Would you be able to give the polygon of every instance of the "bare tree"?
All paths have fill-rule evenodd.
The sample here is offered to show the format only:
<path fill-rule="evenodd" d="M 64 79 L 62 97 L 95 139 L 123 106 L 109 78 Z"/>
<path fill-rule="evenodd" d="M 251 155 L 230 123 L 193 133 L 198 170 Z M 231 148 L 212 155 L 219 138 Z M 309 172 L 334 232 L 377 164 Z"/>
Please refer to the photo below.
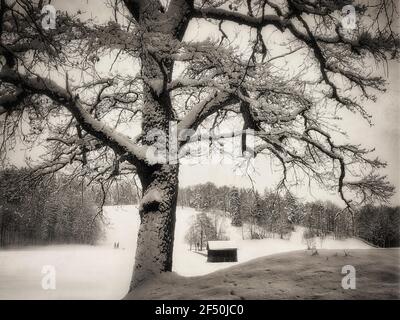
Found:
<path fill-rule="evenodd" d="M 329 188 L 335 188 L 350 209 L 360 194 L 362 200 L 376 198 L 384 201 L 394 190 L 384 178 L 378 176 L 375 170 L 384 166 L 383 161 L 368 158 L 369 151 L 355 145 L 335 143 L 335 125 L 340 109 L 350 110 L 370 122 L 370 118 L 363 106 L 366 100 L 375 100 L 374 92 L 384 91 L 384 79 L 367 67 L 368 62 L 384 63 L 389 59 L 398 59 L 398 37 L 395 31 L 395 1 L 379 0 L 369 5 L 359 1 L 355 6 L 358 22 L 357 28 L 349 31 L 342 27 L 340 14 L 343 7 L 352 1 L 316 1 L 222 0 L 137 0 L 111 1 L 110 16 L 114 20 L 104 24 L 79 18 L 80 14 L 58 13 L 56 29 L 44 30 L 41 26 L 43 1 L 18 0 L 12 1 L 0 0 L 0 52 L 1 62 L 0 81 L 1 157 L 5 164 L 7 152 L 21 140 L 32 146 L 39 144 L 46 149 L 42 164 L 36 168 L 36 174 L 47 174 L 70 167 L 71 177 L 84 175 L 91 181 L 97 181 L 105 192 L 113 178 L 125 175 L 131 179 L 139 178 L 142 192 L 140 211 L 141 222 L 131 289 L 158 272 L 171 271 L 179 165 L 174 162 L 160 163 L 148 156 L 154 140 L 150 133 L 156 129 L 164 133 L 168 140 L 171 135 L 169 121 L 177 122 L 178 146 L 166 144 L 168 152 L 174 153 L 196 140 L 196 131 L 202 126 L 211 130 L 233 117 L 241 116 L 243 151 L 249 134 L 253 133 L 256 141 L 255 154 L 274 158 L 282 168 L 282 187 L 290 181 L 313 180 Z M 190 22 L 206 21 L 213 23 L 220 36 L 218 40 L 185 40 Z M 120 73 L 109 77 L 97 71 L 96 67 L 106 56 L 123 57 L 133 68 L 131 74 Z M 241 25 L 240 33 L 246 35 L 247 50 L 241 50 L 233 43 L 232 24 Z M 129 137 L 123 133 L 137 123 L 138 118 L 141 122 L 141 135 Z M 267 40 L 273 35 L 279 34 L 280 42 Z M 117 23 L 123 14 L 128 23 L 124 25 Z M 79 82 L 74 78 L 77 73 L 81 75 Z"/>

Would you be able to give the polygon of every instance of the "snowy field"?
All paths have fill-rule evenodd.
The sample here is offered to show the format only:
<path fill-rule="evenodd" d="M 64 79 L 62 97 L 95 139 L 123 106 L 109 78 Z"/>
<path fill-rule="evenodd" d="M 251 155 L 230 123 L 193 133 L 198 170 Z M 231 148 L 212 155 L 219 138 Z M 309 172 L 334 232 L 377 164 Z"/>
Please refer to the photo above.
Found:
<path fill-rule="evenodd" d="M 105 216 L 108 221 L 106 239 L 97 246 L 66 245 L 62 246 L 33 247 L 11 250 L 0 250 L 0 299 L 120 299 L 125 296 L 129 285 L 136 246 L 136 238 L 139 222 L 138 212 L 136 206 L 121 206 L 119 207 L 105 207 Z M 278 253 L 305 249 L 306 245 L 302 241 L 303 228 L 297 227 L 289 240 L 275 239 L 251 240 L 242 240 L 242 229 L 230 226 L 229 218 L 224 218 L 222 222 L 226 230 L 226 235 L 238 245 L 238 263 L 207 263 L 206 252 L 198 252 L 190 251 L 188 246 L 184 241 L 185 234 L 196 213 L 195 209 L 178 207 L 177 212 L 173 270 L 183 276 L 197 276 L 206 274 L 260 257 Z M 368 245 L 356 239 L 336 240 L 326 238 L 323 242 L 317 240 L 317 248 L 330 249 L 370 249 Z M 56 271 L 56 290 L 43 290 L 41 284 L 43 275 L 41 272 L 44 265 L 54 266 Z M 113 249 L 113 242 L 119 242 L 119 249 Z"/>
<path fill-rule="evenodd" d="M 318 250 L 318 255 L 312 255 L 310 251 L 303 250 L 271 255 L 239 264 L 233 267 L 198 277 L 183 277 L 173 273 L 161 275 L 152 281 L 148 281 L 142 286 L 127 295 L 126 299 L 143 300 L 157 300 L 161 299 L 182 300 L 194 299 L 221 300 L 238 300 L 259 299 L 263 300 L 302 299 L 365 300 L 400 299 L 400 263 L 400 248 L 380 249 L 346 250 L 347 256 L 340 250 Z M 362 272 L 357 271 L 356 290 L 345 290 L 342 286 L 343 275 L 341 271 L 343 266 L 349 264 L 354 266 Z"/>
<path fill-rule="evenodd" d="M 277 238 L 273 238 L 258 240 L 243 240 L 243 229 L 231 226 L 231 220 L 225 217 L 221 223 L 229 239 L 236 243 L 238 250 L 238 262 L 234 263 L 227 262 L 225 263 L 207 263 L 206 251 L 199 253 L 194 251 L 190 251 L 188 246 L 184 240 L 185 234 L 194 218 L 196 211 L 190 208 L 182 208 L 178 207 L 177 216 L 174 251 L 174 260 L 173 271 L 183 276 L 199 276 L 203 275 L 260 257 L 274 254 L 306 249 L 306 245 L 303 241 L 303 236 L 304 228 L 300 227 L 296 227 L 289 240 L 285 240 Z M 321 249 L 369 249 L 372 247 L 357 239 L 335 240 L 326 238 L 322 241 L 316 238 L 316 248 Z"/>

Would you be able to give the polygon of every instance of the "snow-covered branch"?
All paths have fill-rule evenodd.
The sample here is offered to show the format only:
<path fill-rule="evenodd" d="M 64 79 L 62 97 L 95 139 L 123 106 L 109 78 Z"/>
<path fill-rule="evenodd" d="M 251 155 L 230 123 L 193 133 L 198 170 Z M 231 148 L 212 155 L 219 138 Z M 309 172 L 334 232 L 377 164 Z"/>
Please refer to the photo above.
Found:
<path fill-rule="evenodd" d="M 191 130 L 196 130 L 199 125 L 208 117 L 212 114 L 225 107 L 234 104 L 238 102 L 237 98 L 230 94 L 225 92 L 218 92 L 215 90 L 210 93 L 208 97 L 196 105 L 192 107 L 190 111 L 182 118 L 178 125 L 178 132 L 184 130 L 193 129 Z"/>
<path fill-rule="evenodd" d="M 134 162 L 139 161 L 145 161 L 146 148 L 133 143 L 128 137 L 116 131 L 90 115 L 89 111 L 84 108 L 80 102 L 78 97 L 71 94 L 68 90 L 63 88 L 51 80 L 39 77 L 32 77 L 10 70 L 4 68 L 0 73 L 0 80 L 4 82 L 10 83 L 20 87 L 31 94 L 38 94 L 47 96 L 55 102 L 64 107 L 71 113 L 84 130 L 110 147 L 120 154 L 129 153 L 133 158 L 128 160 Z"/>

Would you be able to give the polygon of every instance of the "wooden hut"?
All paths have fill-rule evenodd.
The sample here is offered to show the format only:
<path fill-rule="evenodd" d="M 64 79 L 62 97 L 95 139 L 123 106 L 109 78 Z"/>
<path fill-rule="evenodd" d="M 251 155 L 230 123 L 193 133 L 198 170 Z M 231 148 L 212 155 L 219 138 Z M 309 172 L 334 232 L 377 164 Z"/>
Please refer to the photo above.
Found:
<path fill-rule="evenodd" d="M 208 241 L 207 246 L 207 261 L 210 262 L 237 262 L 237 247 L 233 242 L 229 241 Z"/>

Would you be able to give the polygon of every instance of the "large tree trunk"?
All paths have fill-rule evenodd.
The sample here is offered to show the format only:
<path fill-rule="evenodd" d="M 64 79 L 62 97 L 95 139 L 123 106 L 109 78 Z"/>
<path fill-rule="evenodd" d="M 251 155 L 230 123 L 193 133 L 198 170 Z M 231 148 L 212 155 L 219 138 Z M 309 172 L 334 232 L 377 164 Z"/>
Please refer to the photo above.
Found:
<path fill-rule="evenodd" d="M 155 130 L 163 132 L 169 142 L 170 122 L 176 120 L 173 110 L 170 95 L 166 85 L 172 80 L 174 64 L 172 60 L 152 52 L 155 43 L 163 42 L 167 43 L 182 39 L 189 20 L 186 16 L 194 4 L 185 0 L 171 2 L 168 11 L 163 10 L 158 0 L 124 0 L 127 7 L 141 26 L 142 38 L 141 46 L 142 50 L 140 57 L 141 61 L 141 73 L 144 79 L 143 98 L 143 112 L 142 131 L 144 135 L 142 142 L 149 145 L 154 142 L 147 135 Z M 173 245 L 178 188 L 179 165 L 174 163 L 150 165 L 141 163 L 136 166 L 142 186 L 143 193 L 139 210 L 141 221 L 137 243 L 136 257 L 130 289 L 131 290 L 138 286 L 146 280 L 160 273 L 172 270 Z M 167 154 L 174 155 L 177 151 L 176 146 L 172 146 L 167 143 Z"/>
<path fill-rule="evenodd" d="M 157 164 L 152 165 L 143 163 L 137 166 L 137 172 L 141 181 L 143 192 L 139 210 L 141 221 L 137 243 L 136 258 L 130 290 L 138 286 L 146 280 L 160 273 L 172 270 L 173 243 L 175 223 L 175 215 L 177 202 L 179 165 L 175 163 L 170 164 L 168 157 Z M 147 135 L 155 130 L 162 133 L 167 141 L 165 150 L 168 155 L 173 152 L 169 144 L 170 138 L 170 123 L 173 119 L 172 108 L 169 94 L 164 85 L 170 78 L 172 74 L 172 65 L 165 61 L 160 61 L 155 57 L 150 55 L 144 50 L 142 57 L 142 72 L 147 80 L 144 84 L 143 119 L 142 123 L 143 143 L 150 145 L 154 143 L 153 138 Z M 160 68 L 161 64 L 168 72 L 168 78 L 166 79 Z"/>
<path fill-rule="evenodd" d="M 132 290 L 148 279 L 158 274 L 172 270 L 173 245 L 175 224 L 175 218 L 178 190 L 178 173 L 179 169 L 178 165 L 160 165 L 154 170 L 150 169 L 146 174 L 142 177 L 145 184 L 143 187 L 143 197 L 140 206 L 139 211 L 141 222 L 138 236 L 134 270 L 130 288 Z"/>

